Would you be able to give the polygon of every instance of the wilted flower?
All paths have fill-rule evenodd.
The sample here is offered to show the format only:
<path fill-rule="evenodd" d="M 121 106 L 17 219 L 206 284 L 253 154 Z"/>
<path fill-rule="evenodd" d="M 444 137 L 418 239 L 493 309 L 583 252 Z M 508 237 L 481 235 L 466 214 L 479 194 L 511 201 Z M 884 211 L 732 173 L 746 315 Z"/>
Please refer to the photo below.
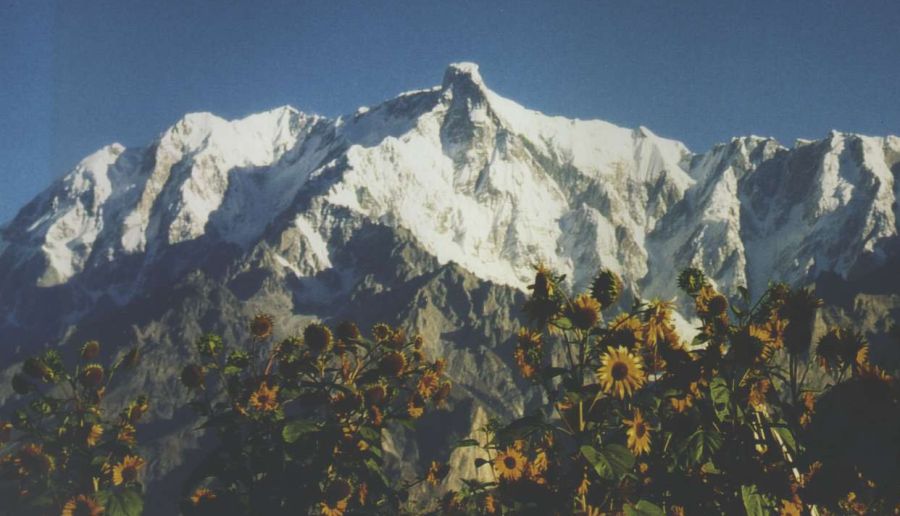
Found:
<path fill-rule="evenodd" d="M 200 386 L 203 384 L 205 377 L 205 373 L 204 368 L 196 364 L 189 364 L 183 368 L 180 378 L 182 383 L 187 387 L 192 389 Z"/>
<path fill-rule="evenodd" d="M 265 313 L 258 314 L 251 320 L 249 329 L 252 336 L 258 340 L 264 340 L 272 335 L 274 328 L 274 320 L 272 316 Z"/>

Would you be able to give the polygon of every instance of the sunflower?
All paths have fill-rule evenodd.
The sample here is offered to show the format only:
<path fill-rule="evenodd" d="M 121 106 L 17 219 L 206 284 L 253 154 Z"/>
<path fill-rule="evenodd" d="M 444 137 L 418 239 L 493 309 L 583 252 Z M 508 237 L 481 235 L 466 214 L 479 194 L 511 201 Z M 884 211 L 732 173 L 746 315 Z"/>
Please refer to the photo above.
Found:
<path fill-rule="evenodd" d="M 803 512 L 802 504 L 789 500 L 782 500 L 782 505 L 779 514 L 781 516 L 801 516 Z"/>
<path fill-rule="evenodd" d="M 359 340 L 361 337 L 361 333 L 357 325 L 350 321 L 341 321 L 336 328 L 336 337 L 347 342 Z"/>
<path fill-rule="evenodd" d="M 514 447 L 508 447 L 505 451 L 501 452 L 494 460 L 494 467 L 502 479 L 515 481 L 522 477 L 524 471 L 526 466 L 526 460 L 519 450 Z"/>
<path fill-rule="evenodd" d="M 51 456 L 44 452 L 42 445 L 30 443 L 22 447 L 18 455 L 13 461 L 20 475 L 24 476 L 36 473 L 40 475 L 45 475 L 55 469 L 55 461 Z"/>
<path fill-rule="evenodd" d="M 441 384 L 440 388 L 436 391 L 433 397 L 433 400 L 437 407 L 441 408 L 445 406 L 450 395 L 452 387 L 452 384 L 448 381 L 446 381 Z"/>
<path fill-rule="evenodd" d="M 88 447 L 92 447 L 96 446 L 100 439 L 103 433 L 103 427 L 98 424 L 92 424 L 87 430 L 85 438 L 85 441 Z"/>
<path fill-rule="evenodd" d="M 587 294 L 582 294 L 577 297 L 573 303 L 567 308 L 566 315 L 575 327 L 582 330 L 587 330 L 596 325 L 599 320 L 601 305 L 596 299 Z"/>
<path fill-rule="evenodd" d="M 380 360 L 379 365 L 380 370 L 388 377 L 397 377 L 402 374 L 407 365 L 407 361 L 405 355 L 401 352 L 394 351 L 387 354 Z"/>
<path fill-rule="evenodd" d="M 203 487 L 199 487 L 193 491 L 190 497 L 191 504 L 196 507 L 206 503 L 212 502 L 218 498 L 215 492 L 207 488 Z"/>
<path fill-rule="evenodd" d="M 644 331 L 647 345 L 651 347 L 655 347 L 657 343 L 665 341 L 667 334 L 673 331 L 672 314 L 672 304 L 669 302 L 655 300 L 648 305 L 647 316 Z"/>
<path fill-rule="evenodd" d="M 423 398 L 428 398 L 439 388 L 439 378 L 433 371 L 427 371 L 420 378 L 417 385 L 417 393 Z"/>
<path fill-rule="evenodd" d="M 333 338 L 330 329 L 324 324 L 314 323 L 307 326 L 304 330 L 304 341 L 307 347 L 315 353 L 319 354 L 328 351 L 331 347 Z"/>
<path fill-rule="evenodd" d="M 644 333 L 643 325 L 639 319 L 628 314 L 623 313 L 616 317 L 609 325 L 610 335 L 607 342 L 612 345 L 623 346 L 629 349 L 636 347 L 642 342 Z"/>
<path fill-rule="evenodd" d="M 274 327 L 274 320 L 271 315 L 264 313 L 259 313 L 251 321 L 249 326 L 250 332 L 255 339 L 260 340 L 264 340 L 272 335 Z"/>
<path fill-rule="evenodd" d="M 67 500 L 63 506 L 61 516 L 99 516 L 104 512 L 104 508 L 97 503 L 93 498 L 86 495 L 78 495 Z"/>
<path fill-rule="evenodd" d="M 616 274 L 607 269 L 602 269 L 591 283 L 591 296 L 599 302 L 601 310 L 608 308 L 616 302 L 623 288 L 622 282 Z"/>
<path fill-rule="evenodd" d="M 268 412 L 276 410 L 278 407 L 277 395 L 279 390 L 278 386 L 269 387 L 265 382 L 262 382 L 257 390 L 250 395 L 249 402 L 250 406 L 259 411 Z"/>
<path fill-rule="evenodd" d="M 767 394 L 771 387 L 771 383 L 768 379 L 764 378 L 755 382 L 751 388 L 748 398 L 748 402 L 753 409 L 760 412 L 765 412 L 767 407 L 766 402 Z"/>
<path fill-rule="evenodd" d="M 545 264 L 540 263 L 536 268 L 534 283 L 528 287 L 533 290 L 533 295 L 537 297 L 550 297 L 553 293 L 553 285 L 552 272 L 547 268 Z"/>
<path fill-rule="evenodd" d="M 92 360 L 99 354 L 100 350 L 100 346 L 99 342 L 95 340 L 92 340 L 85 343 L 82 348 L 80 355 L 83 360 Z"/>
<path fill-rule="evenodd" d="M 126 415 L 126 419 L 133 424 L 137 423 L 143 415 L 147 413 L 149 409 L 149 404 L 146 396 L 141 396 L 129 404 Z"/>
<path fill-rule="evenodd" d="M 6 443 L 10 440 L 13 426 L 10 422 L 5 422 L 0 422 L 0 444 Z"/>
<path fill-rule="evenodd" d="M 411 418 L 416 419 L 420 417 L 424 414 L 425 409 L 424 402 L 419 396 L 413 395 L 407 403 L 407 413 Z"/>
<path fill-rule="evenodd" d="M 517 338 L 517 344 L 514 353 L 514 358 L 521 374 L 526 379 L 532 377 L 542 362 L 542 341 L 541 334 L 525 328 L 520 328 Z"/>
<path fill-rule="evenodd" d="M 484 498 L 484 507 L 485 511 L 489 514 L 495 514 L 497 510 L 496 503 L 493 495 L 489 494 Z"/>
<path fill-rule="evenodd" d="M 674 396 L 669 398 L 670 403 L 677 414 L 684 413 L 685 411 L 693 406 L 693 396 L 690 394 L 685 394 L 682 396 Z"/>
<path fill-rule="evenodd" d="M 386 340 L 394 333 L 390 326 L 384 323 L 378 323 L 373 326 L 371 331 L 372 335 L 376 341 L 381 342 Z"/>
<path fill-rule="evenodd" d="M 102 366 L 98 364 L 88 364 L 82 371 L 80 378 L 81 381 L 84 386 L 94 388 L 98 387 L 102 382 L 104 378 L 104 370 Z"/>
<path fill-rule="evenodd" d="M 627 446 L 635 455 L 639 455 L 650 452 L 650 431 L 648 423 L 644 420 L 639 410 L 635 409 L 632 420 L 622 420 L 628 425 L 627 434 Z"/>
<path fill-rule="evenodd" d="M 426 474 L 425 480 L 431 485 L 435 486 L 446 476 L 449 471 L 449 467 L 445 464 L 440 463 L 436 461 L 432 461 Z"/>
<path fill-rule="evenodd" d="M 118 431 L 116 437 L 118 441 L 130 446 L 134 446 L 136 443 L 136 430 L 134 426 L 126 423 L 121 426 Z"/>
<path fill-rule="evenodd" d="M 112 478 L 113 484 L 117 486 L 126 483 L 134 482 L 137 479 L 138 471 L 144 464 L 144 460 L 138 456 L 126 455 L 121 462 L 112 467 Z"/>
<path fill-rule="evenodd" d="M 352 485 L 348 481 L 341 479 L 335 479 L 326 489 L 324 495 L 325 500 L 321 502 L 321 514 L 325 516 L 342 516 L 347 507 L 348 499 L 353 493 Z"/>
<path fill-rule="evenodd" d="M 641 359 L 631 353 L 625 348 L 621 346 L 607 351 L 601 358 L 602 365 L 597 372 L 598 379 L 605 393 L 615 392 L 621 398 L 629 396 L 643 385 L 645 381 Z"/>
<path fill-rule="evenodd" d="M 385 384 L 381 383 L 376 383 L 365 388 L 364 393 L 364 398 L 367 405 L 372 406 L 379 406 L 383 404 L 387 398 L 388 394 Z"/>

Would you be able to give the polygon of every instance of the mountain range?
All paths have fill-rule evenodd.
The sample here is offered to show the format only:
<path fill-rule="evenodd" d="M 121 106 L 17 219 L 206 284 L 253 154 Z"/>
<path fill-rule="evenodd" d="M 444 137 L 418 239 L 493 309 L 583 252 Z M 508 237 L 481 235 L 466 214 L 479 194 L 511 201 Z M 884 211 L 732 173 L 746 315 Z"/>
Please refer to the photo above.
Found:
<path fill-rule="evenodd" d="M 887 332 L 900 313 L 900 287 L 897 200 L 900 189 L 900 139 L 833 132 L 818 141 L 796 141 L 791 148 L 759 136 L 738 137 L 699 154 L 644 127 L 629 129 L 598 120 L 575 120 L 533 112 L 489 90 L 474 63 L 450 64 L 439 86 L 404 93 L 379 105 L 332 119 L 285 107 L 231 121 L 206 113 L 188 114 L 146 146 L 130 148 L 114 143 L 91 154 L 29 203 L 0 232 L 0 404 L 13 400 L 8 384 L 22 358 L 43 348 L 98 339 L 113 357 L 138 344 L 143 351 L 142 367 L 109 394 L 111 404 L 143 391 L 152 397 L 152 418 L 139 437 L 157 456 L 148 466 L 151 491 L 175 490 L 207 439 L 189 424 L 188 397 L 177 376 L 199 334 L 214 330 L 234 342 L 247 341 L 246 321 L 259 311 L 275 315 L 279 337 L 297 333 L 310 321 L 352 319 L 366 326 L 383 320 L 423 334 L 429 356 L 445 356 L 455 390 L 451 412 L 428 417 L 419 433 L 398 429 L 391 434 L 392 459 L 399 470 L 420 468 L 444 444 L 463 437 L 489 416 L 510 417 L 520 414 L 536 394 L 512 372 L 512 336 L 522 321 L 521 306 L 536 264 L 543 263 L 566 276 L 570 289 L 583 291 L 601 266 L 620 274 L 626 289 L 622 307 L 636 297 L 676 299 L 680 308 L 679 328 L 688 336 L 693 330 L 689 306 L 677 297 L 676 274 L 686 266 L 700 267 L 723 292 L 733 296 L 741 285 L 758 297 L 772 280 L 814 286 L 828 304 L 820 322 L 856 324 L 872 338 L 874 359 L 896 360 L 897 346 Z M 171 499 L 150 496 L 150 512 L 171 513 Z M 455 476 L 473 474 L 464 455 L 457 455 Z"/>

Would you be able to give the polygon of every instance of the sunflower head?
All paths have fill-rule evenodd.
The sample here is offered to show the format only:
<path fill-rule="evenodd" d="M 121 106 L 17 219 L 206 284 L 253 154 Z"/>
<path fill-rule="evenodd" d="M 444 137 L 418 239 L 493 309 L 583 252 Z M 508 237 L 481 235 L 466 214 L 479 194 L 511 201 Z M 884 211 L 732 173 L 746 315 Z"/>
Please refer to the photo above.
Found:
<path fill-rule="evenodd" d="M 449 473 L 449 465 L 435 461 L 432 461 L 426 473 L 425 479 L 430 485 L 435 486 Z"/>
<path fill-rule="evenodd" d="M 278 396 L 279 386 L 268 386 L 266 382 L 262 382 L 257 390 L 252 393 L 249 399 L 249 405 L 254 409 L 261 412 L 269 412 L 274 411 L 279 407 Z"/>
<path fill-rule="evenodd" d="M 403 372 L 408 364 L 405 356 L 402 352 L 396 351 L 392 351 L 382 357 L 379 363 L 379 369 L 385 376 L 393 378 L 399 377 Z"/>
<path fill-rule="evenodd" d="M 24 363 L 22 369 L 23 372 L 32 378 L 44 381 L 50 381 L 53 377 L 53 371 L 42 359 L 35 357 L 30 357 Z"/>
<path fill-rule="evenodd" d="M 508 447 L 503 451 L 498 453 L 493 462 L 494 469 L 502 480 L 514 481 L 520 479 L 524 472 L 527 463 L 525 458 L 519 450 L 515 447 Z"/>
<path fill-rule="evenodd" d="M 639 409 L 635 409 L 631 420 L 623 420 L 627 426 L 627 444 L 629 448 L 635 455 L 639 455 L 650 452 L 650 428 L 648 423 L 643 418 Z"/>
<path fill-rule="evenodd" d="M 534 283 L 527 287 L 532 290 L 534 296 L 543 298 L 550 297 L 554 292 L 554 284 L 553 275 L 544 263 L 540 263 L 536 268 Z"/>
<path fill-rule="evenodd" d="M 384 323 L 376 323 L 372 328 L 371 332 L 374 339 L 378 342 L 384 342 L 394 333 L 390 326 Z"/>
<path fill-rule="evenodd" d="M 97 445 L 103 433 L 103 427 L 99 424 L 93 424 L 85 427 L 85 444 L 89 447 L 93 447 Z"/>
<path fill-rule="evenodd" d="M 710 316 L 714 317 L 718 317 L 726 313 L 728 307 L 728 303 L 727 299 L 724 295 L 720 294 L 716 294 L 709 299 L 708 304 L 708 312 Z"/>
<path fill-rule="evenodd" d="M 572 304 L 566 309 L 566 314 L 575 327 L 586 331 L 596 325 L 599 320 L 601 305 L 596 299 L 587 294 L 583 294 L 578 296 Z"/>
<path fill-rule="evenodd" d="M 127 455 L 120 462 L 113 466 L 112 471 L 112 480 L 114 485 L 128 484 L 137 481 L 138 473 L 144 464 L 144 460 L 140 456 Z"/>
<path fill-rule="evenodd" d="M 340 501 L 345 500 L 351 496 L 352 492 L 352 485 L 346 480 L 338 478 L 332 481 L 326 489 L 324 493 L 325 501 L 330 504 L 334 504 Z"/>
<path fill-rule="evenodd" d="M 432 371 L 425 371 L 419 379 L 416 389 L 417 393 L 422 397 L 428 399 L 439 387 L 439 378 L 437 374 Z"/>
<path fill-rule="evenodd" d="M 594 279 L 591 285 L 591 295 L 599 304 L 601 310 L 605 310 L 614 304 L 618 299 L 623 288 L 621 280 L 615 273 L 608 269 L 602 269 Z"/>
<path fill-rule="evenodd" d="M 92 360 L 98 356 L 100 351 L 100 346 L 99 342 L 95 340 L 92 340 L 85 343 L 82 347 L 80 355 L 82 360 Z"/>
<path fill-rule="evenodd" d="M 218 498 L 216 493 L 212 490 L 205 487 L 199 487 L 194 490 L 190 497 L 191 506 L 200 507 L 212 503 Z"/>
<path fill-rule="evenodd" d="M 356 393 L 352 393 L 341 391 L 334 396 L 331 400 L 331 404 L 336 413 L 341 414 L 347 414 L 359 408 L 363 401 L 363 397 Z"/>
<path fill-rule="evenodd" d="M 441 385 L 437 390 L 434 395 L 433 400 L 437 407 L 445 407 L 451 393 L 452 385 L 449 381 L 444 381 Z"/>
<path fill-rule="evenodd" d="M 263 340 L 268 338 L 272 335 L 274 328 L 274 319 L 271 315 L 264 313 L 259 313 L 250 321 L 249 328 L 250 332 L 253 337 L 258 340 Z"/>
<path fill-rule="evenodd" d="M 197 364 L 189 364 L 182 369 L 180 377 L 182 384 L 190 389 L 194 389 L 202 386 L 205 378 L 205 371 L 203 367 Z"/>
<path fill-rule="evenodd" d="M 634 355 L 624 347 L 611 348 L 601 356 L 601 366 L 597 373 L 597 377 L 604 392 L 614 394 L 621 398 L 629 397 L 643 385 L 645 381 L 642 362 L 639 356 Z"/>
<path fill-rule="evenodd" d="M 409 417 L 413 419 L 417 419 L 423 415 L 425 410 L 425 403 L 421 396 L 414 394 L 409 399 L 406 406 L 406 410 Z"/>
<path fill-rule="evenodd" d="M 3 444 L 9 441 L 11 438 L 13 426 L 11 422 L 5 421 L 0 421 L 0 444 Z"/>
<path fill-rule="evenodd" d="M 680 273 L 678 279 L 678 285 L 682 290 L 691 295 L 696 295 L 706 283 L 705 277 L 702 271 L 696 268 L 687 268 Z"/>
<path fill-rule="evenodd" d="M 86 365 L 81 373 L 80 379 L 82 384 L 86 387 L 95 388 L 99 387 L 103 381 L 104 377 L 104 369 L 101 365 L 94 363 Z"/>
<path fill-rule="evenodd" d="M 373 384 L 365 388 L 364 393 L 364 398 L 367 406 L 380 406 L 387 400 L 388 392 L 385 384 L 381 382 Z"/>
<path fill-rule="evenodd" d="M 350 321 L 343 321 L 335 328 L 336 338 L 349 342 L 356 341 L 361 338 L 361 333 L 357 325 Z"/>
<path fill-rule="evenodd" d="M 92 497 L 82 494 L 68 499 L 63 506 L 61 514 L 64 516 L 100 516 L 104 511 L 103 507 Z"/>
<path fill-rule="evenodd" d="M 304 330 L 304 342 L 309 349 L 316 354 L 320 354 L 329 350 L 332 345 L 332 333 L 328 327 L 319 323 L 314 323 L 307 326 Z"/>

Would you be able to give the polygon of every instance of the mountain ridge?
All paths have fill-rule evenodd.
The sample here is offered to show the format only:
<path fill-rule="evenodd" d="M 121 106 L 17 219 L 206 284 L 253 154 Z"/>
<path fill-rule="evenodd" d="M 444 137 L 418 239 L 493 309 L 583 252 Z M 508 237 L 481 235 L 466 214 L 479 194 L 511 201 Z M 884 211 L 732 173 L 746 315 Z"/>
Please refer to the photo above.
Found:
<path fill-rule="evenodd" d="M 900 315 L 900 295 L 884 285 L 898 284 L 893 267 L 900 256 L 896 207 L 900 169 L 900 137 L 880 138 L 833 132 L 826 138 L 786 148 L 770 137 L 736 137 L 700 155 L 643 127 L 628 129 L 604 122 L 550 117 L 499 96 L 487 87 L 476 64 L 448 66 L 440 86 L 408 92 L 381 104 L 330 120 L 285 106 L 229 122 L 209 113 L 186 115 L 144 148 L 108 145 L 88 157 L 30 202 L 0 232 L 0 343 L 0 403 L 12 399 L 7 386 L 19 360 L 41 348 L 97 338 L 112 355 L 138 344 L 143 350 L 146 370 L 110 395 L 111 403 L 142 391 L 157 400 L 145 442 L 162 457 L 148 468 L 150 477 L 175 486 L 189 448 L 204 445 L 178 410 L 187 399 L 175 380 L 193 339 L 210 330 L 237 342 L 247 334 L 245 319 L 262 310 L 276 316 L 279 337 L 300 332 L 309 321 L 352 318 L 364 327 L 382 320 L 425 334 L 429 355 L 448 357 L 447 372 L 457 386 L 447 432 L 464 432 L 488 413 L 506 417 L 523 413 L 535 393 L 513 374 L 511 340 L 522 319 L 520 307 L 537 262 L 566 274 L 569 288 L 582 290 L 601 266 L 616 271 L 626 286 L 622 307 L 637 297 L 675 298 L 677 272 L 698 265 L 728 295 L 744 284 L 757 296 L 770 279 L 820 287 L 837 307 L 825 314 L 830 321 L 857 320 L 874 339 Z M 394 431 L 396 468 L 409 470 L 439 449 L 430 438 Z M 692 323 L 683 317 L 678 329 L 690 336 Z M 687 317 L 692 310 L 682 298 L 679 308 Z"/>

